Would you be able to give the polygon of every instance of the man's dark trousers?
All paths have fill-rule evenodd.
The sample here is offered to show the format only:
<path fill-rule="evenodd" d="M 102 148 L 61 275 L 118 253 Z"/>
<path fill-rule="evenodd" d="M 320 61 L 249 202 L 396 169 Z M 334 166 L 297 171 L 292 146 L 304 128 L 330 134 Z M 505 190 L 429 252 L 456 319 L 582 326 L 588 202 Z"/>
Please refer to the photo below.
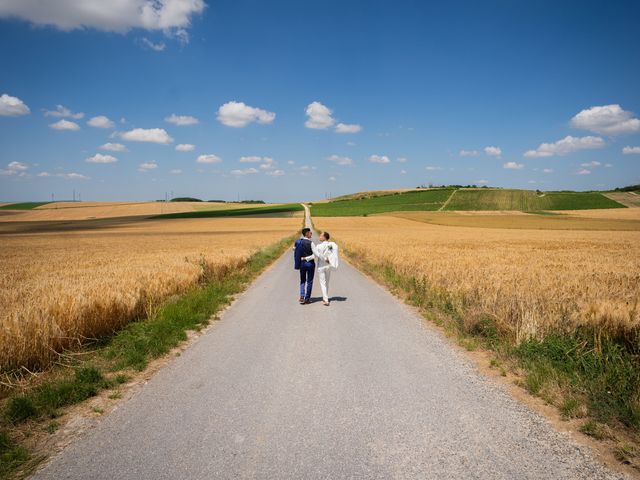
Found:
<path fill-rule="evenodd" d="M 300 266 L 300 297 L 304 297 L 305 301 L 310 301 L 313 284 L 314 275 L 315 271 L 315 262 L 313 261 L 308 262 L 303 260 Z"/>

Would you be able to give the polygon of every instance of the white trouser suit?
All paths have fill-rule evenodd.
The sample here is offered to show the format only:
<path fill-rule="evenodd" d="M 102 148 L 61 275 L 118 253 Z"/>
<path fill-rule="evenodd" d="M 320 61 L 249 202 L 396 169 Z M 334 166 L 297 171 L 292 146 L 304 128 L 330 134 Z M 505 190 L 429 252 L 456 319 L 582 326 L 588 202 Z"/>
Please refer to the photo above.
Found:
<path fill-rule="evenodd" d="M 329 301 L 328 294 L 331 270 L 332 268 L 328 260 L 328 253 L 326 250 L 329 243 L 325 241 L 317 245 L 312 243 L 313 256 L 317 258 L 317 270 L 323 298 L 325 302 Z"/>

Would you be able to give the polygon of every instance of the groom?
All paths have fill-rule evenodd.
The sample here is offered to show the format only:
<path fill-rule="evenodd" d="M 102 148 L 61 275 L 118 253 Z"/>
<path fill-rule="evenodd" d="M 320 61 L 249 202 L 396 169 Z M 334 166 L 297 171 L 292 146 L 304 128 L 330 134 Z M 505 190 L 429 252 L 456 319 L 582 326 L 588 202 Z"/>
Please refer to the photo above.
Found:
<path fill-rule="evenodd" d="M 312 242 L 312 232 L 310 228 L 302 228 L 302 238 L 296 241 L 294 253 L 295 268 L 300 270 L 300 292 L 299 303 L 302 305 L 311 303 L 310 301 L 315 270 L 315 262 L 313 258 L 306 260 L 305 257 L 313 257 Z"/>

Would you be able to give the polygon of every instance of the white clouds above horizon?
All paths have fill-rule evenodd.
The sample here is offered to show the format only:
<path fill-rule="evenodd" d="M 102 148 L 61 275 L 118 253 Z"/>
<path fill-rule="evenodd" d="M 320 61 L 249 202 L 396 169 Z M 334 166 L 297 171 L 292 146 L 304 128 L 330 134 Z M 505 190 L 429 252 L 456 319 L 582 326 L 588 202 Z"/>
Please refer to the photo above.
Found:
<path fill-rule="evenodd" d="M 204 154 L 197 157 L 196 162 L 202 164 L 214 164 L 221 163 L 222 159 L 216 155 L 214 154 Z"/>
<path fill-rule="evenodd" d="M 145 37 L 143 37 L 140 41 L 143 46 L 154 51 L 159 52 L 164 51 L 167 45 L 163 42 L 159 42 L 155 43 Z"/>
<path fill-rule="evenodd" d="M 0 169 L 0 176 L 9 176 L 14 175 L 21 176 L 25 176 L 29 167 L 25 164 L 21 162 L 17 161 L 13 161 L 8 163 L 6 169 Z"/>
<path fill-rule="evenodd" d="M 338 123 L 335 128 L 336 133 L 358 133 L 362 130 L 362 126 L 358 124 L 352 124 Z"/>
<path fill-rule="evenodd" d="M 274 121 L 276 114 L 265 110 L 247 105 L 243 102 L 231 101 L 220 106 L 217 113 L 217 118 L 219 122 L 227 126 L 237 128 L 242 128 L 251 123 L 270 124 Z"/>
<path fill-rule="evenodd" d="M 358 133 L 363 130 L 361 125 L 357 124 L 336 123 L 336 120 L 332 117 L 333 112 L 330 108 L 318 101 L 314 101 L 305 107 L 305 114 L 308 118 L 305 122 L 305 127 L 311 129 L 326 130 L 335 126 L 335 133 L 348 134 Z"/>
<path fill-rule="evenodd" d="M 164 144 L 171 144 L 174 140 L 164 129 L 158 128 L 145 129 L 141 128 L 135 128 L 125 132 L 118 133 L 117 135 L 124 140 L 131 141 Z"/>
<path fill-rule="evenodd" d="M 134 28 L 163 32 L 167 36 L 176 38 L 183 43 L 188 41 L 188 29 L 194 16 L 203 12 L 206 6 L 204 0 L 53 0 L 45 2 L 38 0 L 5 0 L 0 3 L 0 18 L 18 18 L 37 25 L 54 27 L 63 31 L 78 29 L 93 28 L 100 31 L 124 33 Z"/>
<path fill-rule="evenodd" d="M 94 117 L 87 121 L 87 125 L 97 128 L 110 129 L 115 127 L 115 123 L 107 117 L 103 115 L 99 115 Z"/>
<path fill-rule="evenodd" d="M 151 161 L 149 162 L 145 162 L 140 164 L 138 168 L 138 171 L 142 173 L 157 169 L 158 167 L 157 163 L 155 161 Z"/>
<path fill-rule="evenodd" d="M 459 156 L 464 157 L 478 156 L 479 154 L 480 153 L 476 150 L 467 150 L 461 149 L 459 152 Z"/>
<path fill-rule="evenodd" d="M 195 150 L 195 145 L 191 144 L 177 144 L 175 148 L 176 151 L 185 152 L 189 152 Z"/>
<path fill-rule="evenodd" d="M 591 131 L 603 135 L 608 135 L 612 136 L 625 134 L 640 133 L 640 119 L 634 117 L 632 112 L 623 110 L 619 104 L 612 104 L 601 106 L 594 106 L 583 110 L 577 114 L 571 119 L 570 123 L 572 127 Z"/>
<path fill-rule="evenodd" d="M 127 152 L 128 150 L 125 145 L 118 143 L 109 143 L 102 144 L 99 148 L 103 150 L 121 152 Z"/>
<path fill-rule="evenodd" d="M 94 155 L 85 159 L 86 163 L 99 163 L 103 164 L 110 163 L 114 163 L 118 161 L 118 159 L 111 155 L 107 155 L 98 153 Z"/>
<path fill-rule="evenodd" d="M 633 146 L 635 147 L 629 146 L 627 146 L 622 149 L 622 153 L 626 155 L 633 154 L 640 154 L 640 146 Z"/>
<path fill-rule="evenodd" d="M 230 174 L 236 176 L 242 176 L 247 175 L 258 174 L 259 172 L 260 171 L 255 168 L 252 167 L 241 169 L 236 169 L 231 171 Z"/>
<path fill-rule="evenodd" d="M 305 127 L 311 129 L 320 129 L 324 130 L 334 125 L 335 121 L 332 117 L 332 112 L 328 107 L 317 101 L 308 104 L 305 110 L 305 113 L 308 118 L 305 122 Z"/>
<path fill-rule="evenodd" d="M 501 148 L 496 146 L 487 146 L 483 149 L 486 155 L 493 156 L 497 158 L 501 158 L 502 152 Z"/>
<path fill-rule="evenodd" d="M 171 169 L 169 173 L 173 175 L 176 175 L 181 174 L 184 172 L 180 169 Z"/>
<path fill-rule="evenodd" d="M 173 124 L 177 126 L 185 126 L 194 125 L 199 123 L 198 119 L 192 116 L 184 115 L 177 115 L 173 113 L 163 119 L 168 123 Z"/>
<path fill-rule="evenodd" d="M 534 150 L 529 150 L 524 153 L 524 156 L 528 158 L 535 158 L 555 156 L 555 155 L 562 156 L 580 150 L 601 148 L 605 146 L 603 138 L 592 136 L 579 137 L 567 136 L 566 137 L 554 143 L 542 143 Z"/>
<path fill-rule="evenodd" d="M 373 163 L 382 164 L 386 164 L 390 163 L 390 159 L 386 156 L 375 155 L 371 155 L 369 158 L 369 162 Z"/>
<path fill-rule="evenodd" d="M 443 168 L 439 166 L 427 166 L 426 165 L 425 170 L 430 171 L 438 171 L 443 170 Z"/>
<path fill-rule="evenodd" d="M 21 116 L 29 114 L 30 110 L 28 106 L 20 99 L 16 97 L 9 95 L 5 93 L 0 96 L 0 116 Z"/>
<path fill-rule="evenodd" d="M 583 168 L 583 169 L 577 171 L 576 174 L 579 175 L 587 175 L 591 174 L 591 171 Z"/>
<path fill-rule="evenodd" d="M 51 177 L 62 178 L 68 180 L 90 180 L 90 177 L 85 175 L 73 172 L 67 173 L 58 172 L 54 173 L 51 173 L 44 171 L 37 174 L 37 177 Z"/>
<path fill-rule="evenodd" d="M 282 170 L 276 169 L 277 170 L 273 170 L 265 172 L 266 175 L 269 176 L 278 177 L 286 175 L 284 174 L 286 173 Z"/>
<path fill-rule="evenodd" d="M 49 125 L 49 127 L 56 130 L 69 131 L 76 131 L 80 130 L 80 126 L 76 123 L 65 119 L 62 119 L 58 121 Z"/>
<path fill-rule="evenodd" d="M 503 168 L 506 169 L 520 170 L 524 168 L 524 164 L 519 163 L 511 161 L 512 162 L 507 162 L 503 164 Z"/>
<path fill-rule="evenodd" d="M 81 119 L 85 116 L 83 112 L 74 113 L 69 109 L 60 104 L 57 105 L 55 110 L 42 110 L 45 117 L 49 116 L 56 117 L 69 118 L 76 119 Z"/>
<path fill-rule="evenodd" d="M 336 164 L 337 165 L 345 166 L 349 165 L 353 165 L 353 160 L 349 157 L 343 156 L 339 156 L 334 154 L 326 158 L 329 161 Z"/>

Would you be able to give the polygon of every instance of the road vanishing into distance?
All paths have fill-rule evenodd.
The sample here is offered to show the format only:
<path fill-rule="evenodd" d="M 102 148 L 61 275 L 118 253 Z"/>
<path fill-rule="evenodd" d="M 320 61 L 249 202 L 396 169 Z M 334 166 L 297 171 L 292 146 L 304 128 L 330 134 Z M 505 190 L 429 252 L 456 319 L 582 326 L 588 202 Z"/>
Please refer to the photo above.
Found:
<path fill-rule="evenodd" d="M 293 269 L 292 252 L 288 252 L 256 280 L 218 322 L 157 374 L 139 391 L 45 466 L 35 477 L 41 479 L 258 479 L 608 479 L 625 478 L 601 466 L 584 447 L 579 446 L 567 435 L 556 432 L 547 421 L 510 397 L 504 390 L 482 375 L 436 331 L 426 326 L 418 315 L 344 261 L 332 275 L 330 308 L 321 303 L 318 284 L 314 289 L 314 304 L 298 305 L 298 272 Z"/>

